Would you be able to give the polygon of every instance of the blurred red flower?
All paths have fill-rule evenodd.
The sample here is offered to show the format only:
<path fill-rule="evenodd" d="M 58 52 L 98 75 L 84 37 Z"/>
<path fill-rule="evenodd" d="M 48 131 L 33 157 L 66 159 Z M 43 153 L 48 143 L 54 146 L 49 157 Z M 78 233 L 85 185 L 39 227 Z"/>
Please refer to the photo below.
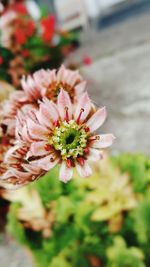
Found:
<path fill-rule="evenodd" d="M 27 9 L 23 3 L 15 3 L 12 7 L 11 5 L 11 9 L 14 8 L 12 9 L 18 13 L 25 15 L 29 14 L 28 13 L 28 10 Z"/>
<path fill-rule="evenodd" d="M 47 16 L 47 17 L 42 19 L 41 22 L 42 29 L 43 33 L 42 32 L 42 37 L 45 42 L 49 42 L 51 41 L 54 34 L 56 22 L 55 16 L 51 15 Z"/>
<path fill-rule="evenodd" d="M 26 43 L 25 42 L 27 41 L 27 38 L 24 32 L 21 28 L 17 28 L 15 32 L 15 36 L 16 42 L 18 45 L 22 45 Z"/>
<path fill-rule="evenodd" d="M 31 37 L 33 34 L 35 30 L 35 26 L 34 22 L 30 20 L 29 22 L 28 20 L 26 27 L 25 32 L 28 37 Z"/>
<path fill-rule="evenodd" d="M 0 65 L 2 65 L 4 61 L 3 59 L 4 58 L 0 56 Z"/>
<path fill-rule="evenodd" d="M 24 49 L 22 52 L 22 56 L 25 58 L 29 57 L 30 55 L 30 51 L 28 49 Z"/>

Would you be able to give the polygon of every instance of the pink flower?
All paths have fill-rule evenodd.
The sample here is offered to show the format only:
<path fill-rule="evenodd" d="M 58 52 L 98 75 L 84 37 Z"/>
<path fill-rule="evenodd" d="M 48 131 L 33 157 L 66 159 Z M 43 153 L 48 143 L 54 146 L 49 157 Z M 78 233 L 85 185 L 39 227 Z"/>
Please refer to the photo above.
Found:
<path fill-rule="evenodd" d="M 23 77 L 22 81 L 22 85 L 23 91 L 16 91 L 11 94 L 8 100 L 3 103 L 4 106 L 3 111 L 4 112 L 3 117 L 3 123 L 8 126 L 9 131 L 14 135 L 15 125 L 15 117 L 17 114 L 18 110 L 22 109 L 23 106 L 29 104 L 34 104 L 36 107 L 39 106 L 39 102 L 45 95 L 49 99 L 56 102 L 58 94 L 61 88 L 62 88 L 68 92 L 70 96 L 72 101 L 77 98 L 81 96 L 85 89 L 86 83 L 82 78 L 78 72 L 79 71 L 72 71 L 67 69 L 62 65 L 58 71 L 54 70 L 41 70 L 34 73 L 33 76 L 27 76 L 27 78 Z"/>
<path fill-rule="evenodd" d="M 0 106 L 0 111 L 1 121 L 0 123 L 6 126 L 7 128 L 7 133 L 11 135 L 12 136 L 14 136 L 15 132 L 16 121 L 16 117 L 18 110 L 22 108 L 26 103 L 26 97 L 24 93 L 25 92 L 19 91 L 13 91 L 15 92 L 11 93 L 9 99 L 2 102 Z"/>
<path fill-rule="evenodd" d="M 70 97 L 73 102 L 74 97 L 79 98 L 85 89 L 86 83 L 82 78 L 78 71 L 74 71 L 67 69 L 62 65 L 58 71 L 54 70 L 45 70 L 43 69 L 36 72 L 31 77 L 30 74 L 27 78 L 23 77 L 22 82 L 22 87 L 26 95 L 28 101 L 33 102 L 37 101 L 43 97 L 44 96 L 48 97 L 47 98 L 56 102 L 60 89 L 62 88 L 69 93 Z"/>
<path fill-rule="evenodd" d="M 87 94 L 85 92 L 76 104 L 72 104 L 71 99 L 68 93 L 61 88 L 56 104 L 45 97 L 41 103 L 38 110 L 34 110 L 32 114 L 29 118 L 24 120 L 27 122 L 19 123 L 17 127 L 17 136 L 20 141 L 28 143 L 29 149 L 26 155 L 30 166 L 44 171 L 48 171 L 58 164 L 61 164 L 59 178 L 62 181 L 66 183 L 72 178 L 73 172 L 73 168 L 75 167 L 81 177 L 86 177 L 91 175 L 92 171 L 88 163 L 88 159 L 100 160 L 102 155 L 101 149 L 112 145 L 115 137 L 111 134 L 104 134 L 98 135 L 94 132 L 104 123 L 106 116 L 106 112 L 105 108 L 101 108 L 96 111 L 93 110 L 93 106 Z"/>
<path fill-rule="evenodd" d="M 29 164 L 25 158 L 25 156 L 29 148 L 30 147 L 26 146 L 23 142 L 17 142 L 16 145 L 12 146 L 7 152 L 5 155 L 5 158 L 1 165 L 0 164 L 1 169 L 0 186 L 5 188 L 8 189 L 16 189 L 33 181 L 44 174 L 44 173 L 41 169 L 36 166 L 34 166 L 31 164 Z"/>

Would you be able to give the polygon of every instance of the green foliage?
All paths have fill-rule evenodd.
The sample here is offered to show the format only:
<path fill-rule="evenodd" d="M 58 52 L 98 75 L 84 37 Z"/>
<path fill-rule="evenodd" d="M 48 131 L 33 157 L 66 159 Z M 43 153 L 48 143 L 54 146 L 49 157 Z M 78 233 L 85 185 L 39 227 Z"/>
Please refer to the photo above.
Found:
<path fill-rule="evenodd" d="M 150 267 L 150 252 L 149 248 L 150 240 L 150 230 L 149 226 L 150 216 L 149 178 L 150 170 L 150 159 L 143 155 L 131 155 L 125 154 L 112 159 L 100 169 L 94 169 L 93 177 L 87 180 L 75 179 L 66 184 L 61 183 L 58 179 L 58 168 L 56 167 L 48 174 L 38 181 L 29 186 L 32 190 L 36 190 L 43 206 L 46 211 L 51 205 L 54 213 L 54 223 L 52 227 L 52 234 L 48 237 L 43 237 L 42 232 L 24 227 L 22 223 L 17 216 L 21 204 L 15 202 L 11 204 L 10 212 L 8 216 L 8 229 L 13 236 L 23 245 L 27 246 L 32 252 L 37 267 L 89 267 L 100 266 L 100 261 L 102 267 Z M 109 196 L 111 201 L 111 191 L 113 187 L 113 198 L 121 197 L 117 190 L 115 195 L 116 186 L 121 185 L 118 190 L 123 190 L 122 199 L 122 210 L 120 207 L 118 213 L 122 219 L 121 225 L 115 231 L 111 230 L 110 224 L 115 220 L 114 214 L 106 219 L 94 221 L 92 218 L 93 213 L 97 208 L 103 212 L 103 205 L 107 205 L 105 197 Z M 128 194 L 137 201 L 129 210 L 125 210 L 124 201 Z M 129 176 L 129 180 L 118 171 L 118 166 L 122 173 L 128 172 Z M 102 183 L 109 178 L 110 188 Z M 120 185 L 120 178 L 125 182 Z M 103 188 L 103 191 L 98 191 L 98 187 Z M 106 195 L 106 190 L 110 191 Z M 101 192 L 100 196 L 97 192 Z M 104 199 L 101 198 L 104 194 Z"/>
<path fill-rule="evenodd" d="M 139 204 L 139 205 L 136 210 L 135 209 L 133 213 L 134 225 L 134 229 L 137 235 L 137 237 L 140 243 L 149 246 L 150 242 L 150 224 L 149 226 L 150 218 L 150 191 L 148 191 L 145 197 Z"/>
<path fill-rule="evenodd" d="M 0 57 L 2 57 L 3 62 L 0 66 L 0 79 L 10 81 L 10 77 L 7 71 L 8 71 L 9 61 L 13 58 L 13 54 L 7 49 L 3 47 L 0 46 Z"/>
<path fill-rule="evenodd" d="M 38 192 L 44 205 L 46 206 L 48 205 L 50 201 L 57 199 L 62 193 L 61 183 L 59 181 L 57 177 L 58 177 L 58 167 L 54 168 L 46 175 L 41 179 L 34 183 L 34 186 Z"/>
<path fill-rule="evenodd" d="M 19 203 L 14 203 L 10 208 L 10 212 L 8 214 L 8 222 L 7 227 L 8 231 L 13 235 L 11 236 L 15 236 L 18 241 L 23 245 L 26 245 L 26 237 L 24 229 L 21 223 L 17 220 L 16 213 L 18 209 L 19 205 L 20 207 Z"/>
<path fill-rule="evenodd" d="M 108 267 L 146 267 L 146 265 L 144 263 L 144 256 L 141 250 L 135 247 L 132 247 L 128 248 L 125 243 L 125 241 L 120 237 L 118 236 L 114 238 L 114 242 L 112 246 L 107 249 L 108 261 Z"/>
<path fill-rule="evenodd" d="M 146 190 L 147 186 L 150 181 L 150 158 L 142 154 L 123 154 L 113 159 L 116 165 L 120 168 L 122 172 L 126 172 L 130 174 L 131 180 L 133 183 L 133 185 L 135 192 L 143 192 Z"/>

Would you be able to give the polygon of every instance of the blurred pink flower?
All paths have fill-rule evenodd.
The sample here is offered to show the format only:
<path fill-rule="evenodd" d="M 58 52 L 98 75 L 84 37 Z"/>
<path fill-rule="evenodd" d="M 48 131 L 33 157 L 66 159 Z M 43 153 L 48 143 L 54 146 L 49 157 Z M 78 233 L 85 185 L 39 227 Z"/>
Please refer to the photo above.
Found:
<path fill-rule="evenodd" d="M 83 80 L 78 70 L 74 71 L 67 69 L 62 65 L 57 72 L 56 69 L 52 70 L 45 70 L 43 69 L 38 71 L 33 74 L 33 76 L 28 75 L 26 79 L 24 76 L 21 83 L 24 91 L 26 95 L 27 100 L 31 102 L 33 102 L 37 101 L 43 97 L 44 96 L 48 97 L 47 98 L 56 102 L 57 98 L 58 95 L 61 88 L 68 92 L 73 102 L 74 98 L 76 98 L 80 97 L 83 92 L 84 91 L 86 86 L 86 82 L 84 81 Z"/>
<path fill-rule="evenodd" d="M 30 182 L 32 182 L 40 176 L 42 176 L 42 172 L 37 166 L 33 166 L 30 164 L 25 160 L 25 156 L 27 152 L 28 147 L 23 145 L 23 143 L 17 143 L 17 144 L 10 148 L 6 154 L 5 157 L 3 164 L 2 162 L 2 167 L 3 169 L 1 173 L 0 184 L 0 186 L 5 188 L 8 189 L 16 189 L 25 185 L 29 183 Z"/>
<path fill-rule="evenodd" d="M 39 102 L 45 95 L 49 99 L 56 102 L 58 94 L 61 88 L 62 88 L 68 92 L 70 96 L 72 101 L 80 97 L 85 90 L 86 82 L 82 78 L 78 71 L 74 71 L 67 69 L 62 65 L 58 71 L 54 70 L 40 70 L 34 73 L 33 76 L 28 75 L 27 78 L 23 77 L 22 80 L 22 87 L 23 91 L 16 91 L 11 94 L 9 99 L 5 101 L 3 111 L 4 112 L 3 117 L 3 124 L 7 125 L 9 133 L 14 134 L 15 129 L 16 117 L 18 110 L 22 109 L 25 105 L 29 104 L 33 104 L 37 107 L 39 106 Z"/>

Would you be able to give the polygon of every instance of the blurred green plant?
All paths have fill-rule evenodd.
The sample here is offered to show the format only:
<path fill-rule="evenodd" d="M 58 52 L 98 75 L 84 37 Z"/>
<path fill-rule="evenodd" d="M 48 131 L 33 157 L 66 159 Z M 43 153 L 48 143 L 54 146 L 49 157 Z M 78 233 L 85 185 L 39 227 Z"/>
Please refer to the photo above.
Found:
<path fill-rule="evenodd" d="M 4 197 L 8 199 L 12 202 L 8 216 L 8 231 L 17 239 L 19 243 L 28 248 L 32 253 L 36 267 L 76 267 L 80 266 L 85 267 L 150 267 L 150 230 L 149 226 L 150 216 L 149 178 L 150 170 L 150 158 L 143 155 L 129 155 L 125 154 L 116 157 L 110 158 L 105 155 L 104 160 L 98 163 L 93 164 L 93 177 L 86 179 L 79 179 L 76 173 L 74 173 L 74 179 L 67 184 L 61 183 L 58 179 L 58 168 L 54 169 L 47 175 L 38 181 L 29 186 L 14 192 L 7 192 Z"/>
<path fill-rule="evenodd" d="M 107 249 L 107 254 L 109 263 L 108 264 L 109 267 L 143 267 L 147 266 L 144 264 L 144 255 L 143 253 L 139 248 L 133 247 L 128 248 L 126 245 L 125 241 L 119 236 L 117 236 L 114 238 L 113 245 Z"/>

